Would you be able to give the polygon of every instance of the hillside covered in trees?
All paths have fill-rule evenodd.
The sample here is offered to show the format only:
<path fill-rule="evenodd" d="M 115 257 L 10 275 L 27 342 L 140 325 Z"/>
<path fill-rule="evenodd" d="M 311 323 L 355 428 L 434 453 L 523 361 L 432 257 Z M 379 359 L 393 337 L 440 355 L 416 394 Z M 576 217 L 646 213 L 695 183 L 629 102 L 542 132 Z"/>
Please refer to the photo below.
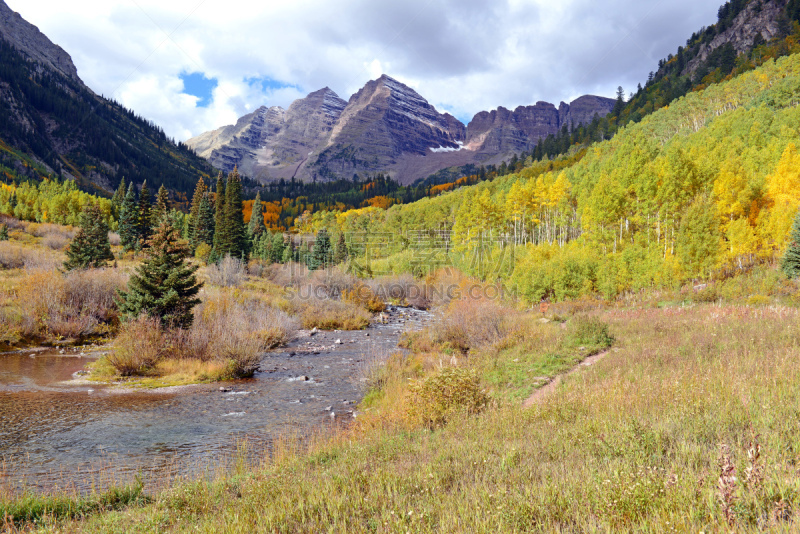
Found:
<path fill-rule="evenodd" d="M 593 145 L 580 160 L 562 170 L 543 172 L 536 165 L 508 176 L 407 205 L 314 215 L 303 228 L 352 235 L 352 250 L 371 271 L 411 271 L 420 274 L 437 265 L 450 264 L 486 279 L 499 279 L 519 290 L 529 302 L 547 298 L 559 299 L 597 293 L 612 297 L 626 291 L 675 284 L 692 279 L 724 276 L 782 254 L 800 198 L 800 156 L 796 145 L 800 128 L 800 55 L 795 54 L 763 65 L 733 79 L 690 94 L 634 124 L 626 125 L 614 139 Z"/>

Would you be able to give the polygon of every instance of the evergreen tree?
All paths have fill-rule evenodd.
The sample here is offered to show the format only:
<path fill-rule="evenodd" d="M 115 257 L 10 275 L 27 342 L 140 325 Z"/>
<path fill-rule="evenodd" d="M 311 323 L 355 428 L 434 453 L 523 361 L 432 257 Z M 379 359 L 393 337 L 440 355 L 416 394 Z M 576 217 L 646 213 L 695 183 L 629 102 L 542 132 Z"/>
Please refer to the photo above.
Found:
<path fill-rule="evenodd" d="M 197 221 L 194 227 L 194 233 L 192 237 L 195 244 L 195 248 L 202 243 L 212 246 L 214 242 L 214 213 L 208 193 L 203 194 L 199 207 Z"/>
<path fill-rule="evenodd" d="M 236 168 L 229 174 L 226 186 L 225 213 L 225 229 L 227 234 L 224 248 L 221 257 L 228 254 L 235 258 L 246 260 L 249 253 L 249 245 L 243 217 L 243 206 L 241 192 L 241 183 L 238 171 Z"/>
<path fill-rule="evenodd" d="M 263 206 L 261 202 L 260 191 L 256 193 L 251 216 L 248 226 L 248 233 L 251 239 L 254 243 L 266 230 L 266 227 L 264 223 L 263 210 Z"/>
<path fill-rule="evenodd" d="M 284 238 L 282 233 L 278 232 L 272 236 L 272 242 L 270 254 L 271 254 L 270 259 L 273 263 L 281 263 L 284 257 L 286 249 L 284 242 Z"/>
<path fill-rule="evenodd" d="M 281 263 L 286 264 L 296 261 L 296 253 L 295 249 L 294 242 L 290 235 L 288 242 L 284 248 L 283 253 L 281 260 Z"/>
<path fill-rule="evenodd" d="M 112 203 L 114 207 L 116 216 L 120 216 L 119 215 L 121 208 L 123 202 L 127 191 L 124 176 L 120 182 L 119 186 L 112 197 Z"/>
<path fill-rule="evenodd" d="M 204 180 L 200 178 L 197 183 L 194 193 L 190 210 L 189 225 L 188 229 L 190 240 L 190 247 L 194 250 L 198 243 L 194 241 L 195 229 L 199 216 L 200 205 L 208 190 Z"/>
<path fill-rule="evenodd" d="M 314 270 L 325 268 L 330 265 L 332 258 L 332 252 L 330 239 L 326 229 L 322 229 L 317 233 L 314 245 L 308 264 L 309 269 Z"/>
<path fill-rule="evenodd" d="M 214 239 L 210 261 L 215 262 L 224 257 L 226 252 L 225 250 L 227 241 L 228 241 L 225 215 L 226 185 L 221 172 L 218 175 L 216 186 L 215 207 L 215 216 Z"/>
<path fill-rule="evenodd" d="M 152 232 L 151 220 L 152 202 L 151 196 L 145 180 L 140 191 L 137 227 L 138 235 L 138 243 L 141 248 L 148 246 L 148 242 Z"/>
<path fill-rule="evenodd" d="M 136 200 L 136 195 L 132 181 L 127 188 L 127 192 L 120 207 L 119 224 L 119 232 L 121 243 L 125 251 L 129 251 L 137 248 L 138 240 L 138 210 Z"/>
<path fill-rule="evenodd" d="M 73 240 L 71 241 L 67 251 L 67 260 L 64 264 L 64 268 L 68 270 L 105 267 L 108 261 L 114 259 L 110 246 L 108 235 L 109 229 L 105 218 L 97 205 L 89 202 L 80 216 L 79 229 Z"/>
<path fill-rule="evenodd" d="M 262 260 L 269 261 L 271 260 L 272 236 L 268 231 L 254 237 L 252 243 L 251 255 Z"/>
<path fill-rule="evenodd" d="M 168 191 L 166 189 L 163 184 L 160 187 L 156 196 L 156 201 L 155 205 L 151 211 L 151 227 L 155 228 L 159 226 L 162 218 L 168 215 L 170 211 L 170 204 Z"/>
<path fill-rule="evenodd" d="M 785 274 L 790 278 L 795 278 L 800 276 L 800 212 L 798 212 L 790 232 L 789 245 L 782 259 L 781 267 Z"/>
<path fill-rule="evenodd" d="M 0 227 L 0 241 L 8 241 L 9 239 L 8 227 L 7 224 L 1 224 Z"/>
<path fill-rule="evenodd" d="M 129 320 L 144 314 L 159 318 L 164 328 L 189 328 L 193 321 L 192 308 L 201 301 L 196 297 L 203 284 L 196 281 L 195 273 L 198 267 L 187 264 L 185 260 L 190 253 L 187 242 L 181 239 L 177 230 L 165 218 L 150 240 L 146 258 L 138 267 L 130 279 L 127 292 L 119 291 L 118 306 L 123 317 Z"/>
<path fill-rule="evenodd" d="M 348 253 L 344 233 L 340 232 L 338 240 L 334 250 L 334 263 L 338 265 L 344 263 L 348 257 Z"/>

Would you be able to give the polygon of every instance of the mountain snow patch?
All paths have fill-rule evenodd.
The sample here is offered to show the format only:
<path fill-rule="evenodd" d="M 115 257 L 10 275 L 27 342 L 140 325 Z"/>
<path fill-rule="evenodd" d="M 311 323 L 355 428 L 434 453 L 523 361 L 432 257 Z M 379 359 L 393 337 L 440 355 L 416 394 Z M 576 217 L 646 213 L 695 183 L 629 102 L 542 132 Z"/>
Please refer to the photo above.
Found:
<path fill-rule="evenodd" d="M 463 141 L 457 141 L 458 146 L 457 148 L 449 147 L 443 147 L 441 146 L 437 148 L 430 148 L 431 152 L 436 153 L 451 152 L 455 152 L 464 149 Z"/>

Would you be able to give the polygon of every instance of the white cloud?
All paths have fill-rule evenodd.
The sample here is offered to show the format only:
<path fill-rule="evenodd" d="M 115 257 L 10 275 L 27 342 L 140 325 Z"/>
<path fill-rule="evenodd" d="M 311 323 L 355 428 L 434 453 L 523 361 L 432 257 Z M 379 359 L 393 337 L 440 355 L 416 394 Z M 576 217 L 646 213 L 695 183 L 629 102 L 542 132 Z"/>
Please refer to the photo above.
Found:
<path fill-rule="evenodd" d="M 287 107 L 293 99 L 328 85 L 346 99 L 366 82 L 384 72 L 409 83 L 434 105 L 463 118 L 501 105 L 512 108 L 544 100 L 556 103 L 587 93 L 613 96 L 618 84 L 632 91 L 667 53 L 673 53 L 696 29 L 714 22 L 721 0 L 674 0 L 670 2 L 627 0 L 496 0 L 392 0 L 380 3 L 373 0 L 269 0 L 258 2 L 198 0 L 102 2 L 95 0 L 7 0 L 10 6 L 71 54 L 82 78 L 95 91 L 115 99 L 162 126 L 168 134 L 181 140 L 231 122 L 262 105 Z M 181 72 L 199 72 L 219 81 L 208 108 L 196 108 L 197 99 L 182 92 Z M 267 78 L 285 83 L 290 87 L 269 88 L 246 83 L 250 78 Z"/>

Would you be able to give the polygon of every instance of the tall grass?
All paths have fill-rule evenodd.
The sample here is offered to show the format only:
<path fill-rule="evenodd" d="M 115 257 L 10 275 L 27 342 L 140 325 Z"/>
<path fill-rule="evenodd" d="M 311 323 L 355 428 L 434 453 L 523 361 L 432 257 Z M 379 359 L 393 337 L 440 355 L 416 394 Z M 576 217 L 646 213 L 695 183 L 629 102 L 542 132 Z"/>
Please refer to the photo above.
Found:
<path fill-rule="evenodd" d="M 131 531 L 144 531 L 158 519 L 163 530 L 239 531 L 454 532 L 700 532 L 793 531 L 800 509 L 800 478 L 797 474 L 799 441 L 797 409 L 800 394 L 800 312 L 789 308 L 704 305 L 678 308 L 609 310 L 596 313 L 614 334 L 617 343 L 604 360 L 565 379 L 552 395 L 526 411 L 517 403 L 500 402 L 472 415 L 456 415 L 433 431 L 407 420 L 388 425 L 392 415 L 379 403 L 362 415 L 347 436 L 274 461 L 249 476 L 175 489 L 150 506 L 99 515 L 79 524 L 82 530 L 100 533 L 124 520 Z M 537 335 L 568 339 L 560 324 L 534 322 Z M 395 402 L 383 405 L 400 409 L 412 398 L 405 388 L 405 397 L 394 392 Z M 398 360 L 401 369 L 409 369 L 417 354 Z M 501 350 L 497 358 L 516 358 L 518 354 Z M 457 366 L 469 370 L 472 359 L 460 359 Z M 546 358 L 546 347 L 537 348 L 538 357 Z"/>

